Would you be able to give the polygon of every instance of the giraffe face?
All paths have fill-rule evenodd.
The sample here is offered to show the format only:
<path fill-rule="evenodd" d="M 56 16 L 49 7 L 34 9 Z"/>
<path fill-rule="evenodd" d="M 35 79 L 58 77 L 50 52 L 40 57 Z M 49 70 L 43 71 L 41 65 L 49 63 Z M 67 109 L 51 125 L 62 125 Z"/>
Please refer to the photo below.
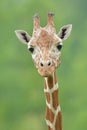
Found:
<path fill-rule="evenodd" d="M 33 36 L 28 44 L 28 48 L 31 53 L 33 59 L 36 67 L 37 68 L 40 75 L 46 77 L 50 75 L 54 72 L 57 67 L 59 67 L 60 63 L 60 57 L 62 45 L 62 40 L 58 37 L 56 33 L 50 32 L 49 34 L 49 31 L 44 28 L 45 29 L 41 28 L 43 29 L 37 30 L 39 31 L 35 33 L 37 34 Z"/>
<path fill-rule="evenodd" d="M 31 53 L 34 63 L 40 75 L 44 77 L 47 77 L 53 73 L 58 66 L 59 68 L 60 63 L 60 59 L 62 44 L 62 42 L 68 38 L 70 34 L 72 29 L 72 25 L 71 24 L 63 26 L 60 30 L 58 34 L 56 34 L 56 32 L 53 21 L 53 15 L 54 14 L 50 13 L 48 15 L 48 22 L 46 26 L 42 28 L 39 24 L 40 24 L 39 17 L 37 16 L 34 17 L 34 25 L 33 34 L 31 38 L 28 34 L 28 33 L 22 30 L 16 30 L 15 32 L 18 38 L 22 43 L 27 44 L 28 48 Z"/>

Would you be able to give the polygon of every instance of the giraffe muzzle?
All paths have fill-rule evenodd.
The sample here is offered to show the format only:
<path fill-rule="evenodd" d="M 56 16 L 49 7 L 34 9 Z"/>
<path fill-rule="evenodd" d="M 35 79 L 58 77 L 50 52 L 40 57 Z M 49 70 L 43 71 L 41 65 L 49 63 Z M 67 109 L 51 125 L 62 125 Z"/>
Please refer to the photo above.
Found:
<path fill-rule="evenodd" d="M 55 70 L 55 66 L 52 65 L 52 62 L 48 61 L 50 62 L 45 63 L 45 64 L 41 62 L 40 61 L 40 65 L 38 69 L 39 74 L 43 77 L 49 77 L 47 76 L 52 75 L 54 70 Z"/>
<path fill-rule="evenodd" d="M 49 67 L 53 64 L 51 63 L 53 62 L 49 61 L 45 63 L 44 62 L 40 62 L 40 67 Z"/>

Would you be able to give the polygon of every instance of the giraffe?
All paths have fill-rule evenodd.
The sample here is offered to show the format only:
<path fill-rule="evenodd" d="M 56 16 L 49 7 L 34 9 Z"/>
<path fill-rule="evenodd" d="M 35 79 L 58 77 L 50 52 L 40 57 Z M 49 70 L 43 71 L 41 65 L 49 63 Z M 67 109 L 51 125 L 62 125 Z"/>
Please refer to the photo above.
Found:
<path fill-rule="evenodd" d="M 39 73 L 43 78 L 44 76 L 44 91 L 46 99 L 46 113 L 45 117 L 46 123 L 48 127 L 48 130 L 62 130 L 62 114 L 59 102 L 59 97 L 58 99 L 59 92 L 58 83 L 56 77 L 56 68 L 60 66 L 60 62 L 61 50 L 63 45 L 63 41 L 67 39 L 69 36 L 71 32 L 72 28 L 72 24 L 64 25 L 66 26 L 61 27 L 59 32 L 57 35 L 53 20 L 53 16 L 54 14 L 50 12 L 51 13 L 48 13 L 47 21 L 47 25 L 45 27 L 41 27 L 40 24 L 40 20 L 38 15 L 35 15 L 34 18 L 34 24 L 32 36 L 29 35 L 26 31 L 22 30 L 17 30 L 15 31 L 16 35 L 20 41 L 28 46 L 28 50 L 29 50 L 32 56 L 32 58 L 37 69 Z"/>

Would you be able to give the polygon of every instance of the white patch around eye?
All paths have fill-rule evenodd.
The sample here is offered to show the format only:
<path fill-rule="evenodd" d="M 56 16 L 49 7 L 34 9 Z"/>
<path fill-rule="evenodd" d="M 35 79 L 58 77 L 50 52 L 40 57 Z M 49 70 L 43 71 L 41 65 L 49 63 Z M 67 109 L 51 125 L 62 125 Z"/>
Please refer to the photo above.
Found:
<path fill-rule="evenodd" d="M 30 40 L 28 44 L 28 49 L 33 45 L 30 45 Z"/>
<path fill-rule="evenodd" d="M 34 51 L 32 55 L 32 59 L 34 60 L 38 59 L 36 58 L 39 57 L 40 53 L 40 50 L 37 46 L 36 48 L 35 46 Z"/>
<path fill-rule="evenodd" d="M 60 52 L 57 48 L 57 45 L 53 45 L 50 50 L 50 53 L 52 57 L 56 57 L 61 54 L 61 50 Z M 58 44 L 61 45 L 62 45 L 62 41 L 61 43 Z"/>
<path fill-rule="evenodd" d="M 34 60 L 36 56 L 35 52 L 33 55 L 32 53 L 32 59 Z"/>
<path fill-rule="evenodd" d="M 34 48 L 34 51 L 32 55 L 32 58 L 35 59 L 38 54 L 38 52 L 36 48 Z"/>
<path fill-rule="evenodd" d="M 31 53 L 33 59 L 35 59 L 36 55 L 36 48 L 34 46 L 34 51 L 35 52 Z M 32 47 L 32 44 L 31 46 L 29 42 L 28 44 L 28 49 Z"/>
<path fill-rule="evenodd" d="M 63 45 L 62 41 L 61 43 L 60 41 L 59 45 Z"/>

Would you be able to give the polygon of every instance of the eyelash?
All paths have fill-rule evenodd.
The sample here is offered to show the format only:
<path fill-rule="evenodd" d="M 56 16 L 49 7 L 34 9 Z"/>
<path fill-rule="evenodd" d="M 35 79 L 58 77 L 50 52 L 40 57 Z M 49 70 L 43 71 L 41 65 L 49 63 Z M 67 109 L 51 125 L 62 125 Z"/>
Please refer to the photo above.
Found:
<path fill-rule="evenodd" d="M 28 50 L 32 53 L 34 52 L 34 48 L 32 47 L 31 46 Z"/>
<path fill-rule="evenodd" d="M 59 51 L 61 51 L 62 47 L 62 45 L 60 44 L 56 46 Z"/>

